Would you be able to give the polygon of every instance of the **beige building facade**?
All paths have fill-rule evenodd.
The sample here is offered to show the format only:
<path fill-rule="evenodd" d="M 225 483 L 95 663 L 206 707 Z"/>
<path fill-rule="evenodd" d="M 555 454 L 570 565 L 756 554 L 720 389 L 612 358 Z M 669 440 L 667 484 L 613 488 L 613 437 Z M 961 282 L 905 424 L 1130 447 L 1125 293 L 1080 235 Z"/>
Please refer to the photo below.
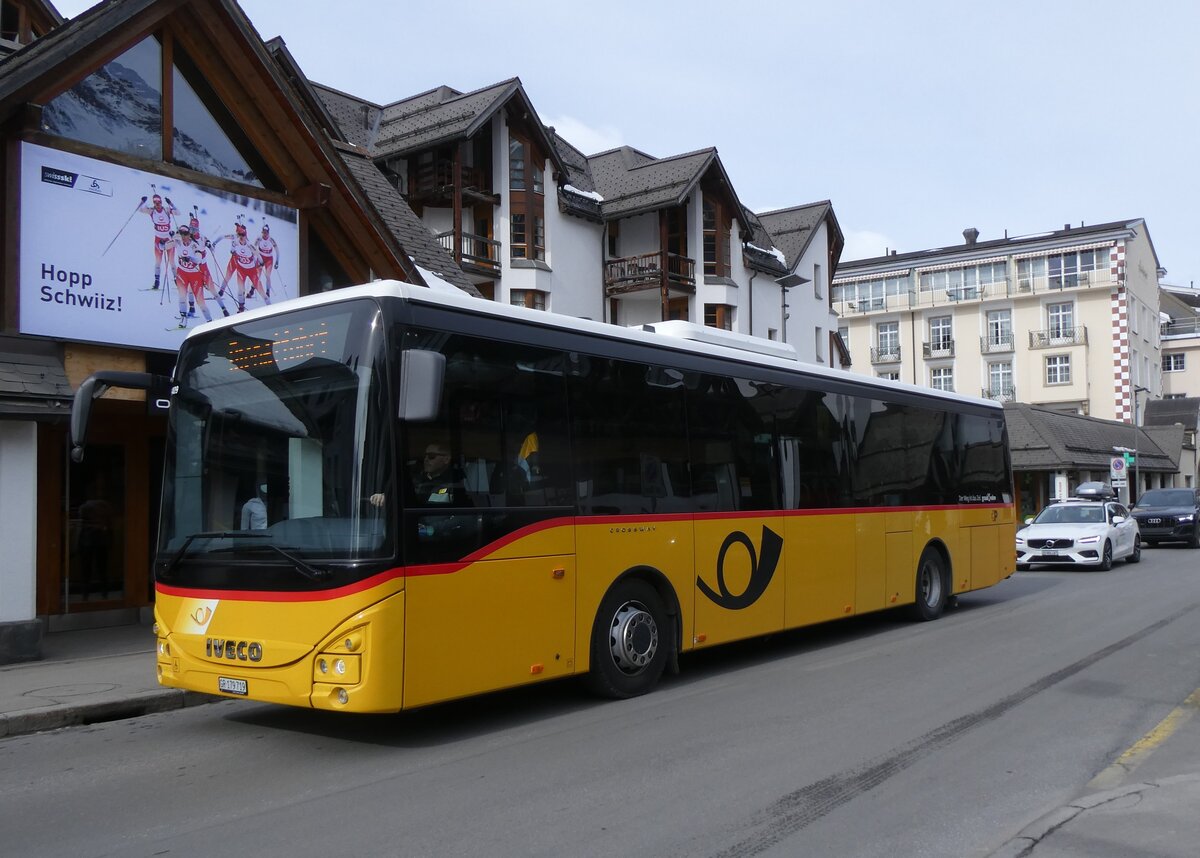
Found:
<path fill-rule="evenodd" d="M 1162 395 L 1162 348 L 1160 332 L 1159 279 L 1162 270 L 1143 219 L 1088 226 L 1070 227 L 1036 235 L 980 241 L 975 229 L 964 230 L 964 243 L 955 246 L 841 263 L 833 287 L 833 300 L 856 372 L 998 400 L 1019 402 L 1111 420 L 1131 421 L 1147 400 Z"/>

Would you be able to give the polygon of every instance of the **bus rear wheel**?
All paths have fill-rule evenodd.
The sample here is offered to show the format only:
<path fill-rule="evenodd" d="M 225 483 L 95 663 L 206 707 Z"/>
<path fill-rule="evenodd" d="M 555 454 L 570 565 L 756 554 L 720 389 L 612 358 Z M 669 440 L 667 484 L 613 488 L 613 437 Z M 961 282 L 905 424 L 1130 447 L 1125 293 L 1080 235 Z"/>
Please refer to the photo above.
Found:
<path fill-rule="evenodd" d="M 915 602 L 911 611 L 913 618 L 920 621 L 929 621 L 939 618 L 944 610 L 949 597 L 948 578 L 942 556 L 935 548 L 925 548 L 918 564 L 915 585 Z"/>
<path fill-rule="evenodd" d="M 589 680 L 592 690 L 600 696 L 621 699 L 637 696 L 650 691 L 657 683 L 666 664 L 672 642 L 663 602 L 656 590 L 646 582 L 634 579 L 620 582 L 602 600 L 592 631 Z"/>

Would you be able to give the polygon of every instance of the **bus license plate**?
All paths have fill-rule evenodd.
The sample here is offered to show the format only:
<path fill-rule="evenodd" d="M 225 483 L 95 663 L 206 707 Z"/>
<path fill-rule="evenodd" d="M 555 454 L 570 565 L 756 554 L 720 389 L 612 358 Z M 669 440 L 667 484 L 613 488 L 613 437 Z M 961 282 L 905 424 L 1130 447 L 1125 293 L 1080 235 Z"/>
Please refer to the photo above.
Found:
<path fill-rule="evenodd" d="M 244 696 L 248 694 L 248 688 L 247 681 L 243 679 L 239 679 L 223 677 L 218 677 L 218 687 L 220 691 L 233 694 Z"/>

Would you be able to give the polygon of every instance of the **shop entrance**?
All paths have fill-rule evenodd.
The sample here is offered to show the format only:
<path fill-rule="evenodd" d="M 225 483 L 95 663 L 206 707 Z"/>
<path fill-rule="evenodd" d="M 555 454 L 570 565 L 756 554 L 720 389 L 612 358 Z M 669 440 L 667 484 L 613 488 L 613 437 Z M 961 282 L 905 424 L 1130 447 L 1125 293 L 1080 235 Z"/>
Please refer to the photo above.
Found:
<path fill-rule="evenodd" d="M 39 469 L 43 476 L 38 485 L 38 614 L 49 617 L 52 628 L 75 628 L 119 622 L 126 614 L 136 622 L 139 611 L 153 602 L 151 567 L 156 536 L 158 501 L 161 483 L 164 417 L 147 414 L 143 403 L 96 401 L 83 462 L 71 462 L 66 427 L 45 425 L 39 439 Z"/>

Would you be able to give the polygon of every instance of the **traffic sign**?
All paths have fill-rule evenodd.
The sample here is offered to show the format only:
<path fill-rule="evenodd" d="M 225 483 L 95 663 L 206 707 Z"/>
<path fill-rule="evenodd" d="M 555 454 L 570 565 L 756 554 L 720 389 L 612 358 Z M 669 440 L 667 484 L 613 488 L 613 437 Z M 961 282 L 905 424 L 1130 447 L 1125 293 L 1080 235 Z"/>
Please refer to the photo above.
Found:
<path fill-rule="evenodd" d="M 1124 480 L 1126 476 L 1127 461 L 1123 456 L 1115 456 L 1110 458 L 1110 481 L 1115 484 L 1119 480 Z"/>

